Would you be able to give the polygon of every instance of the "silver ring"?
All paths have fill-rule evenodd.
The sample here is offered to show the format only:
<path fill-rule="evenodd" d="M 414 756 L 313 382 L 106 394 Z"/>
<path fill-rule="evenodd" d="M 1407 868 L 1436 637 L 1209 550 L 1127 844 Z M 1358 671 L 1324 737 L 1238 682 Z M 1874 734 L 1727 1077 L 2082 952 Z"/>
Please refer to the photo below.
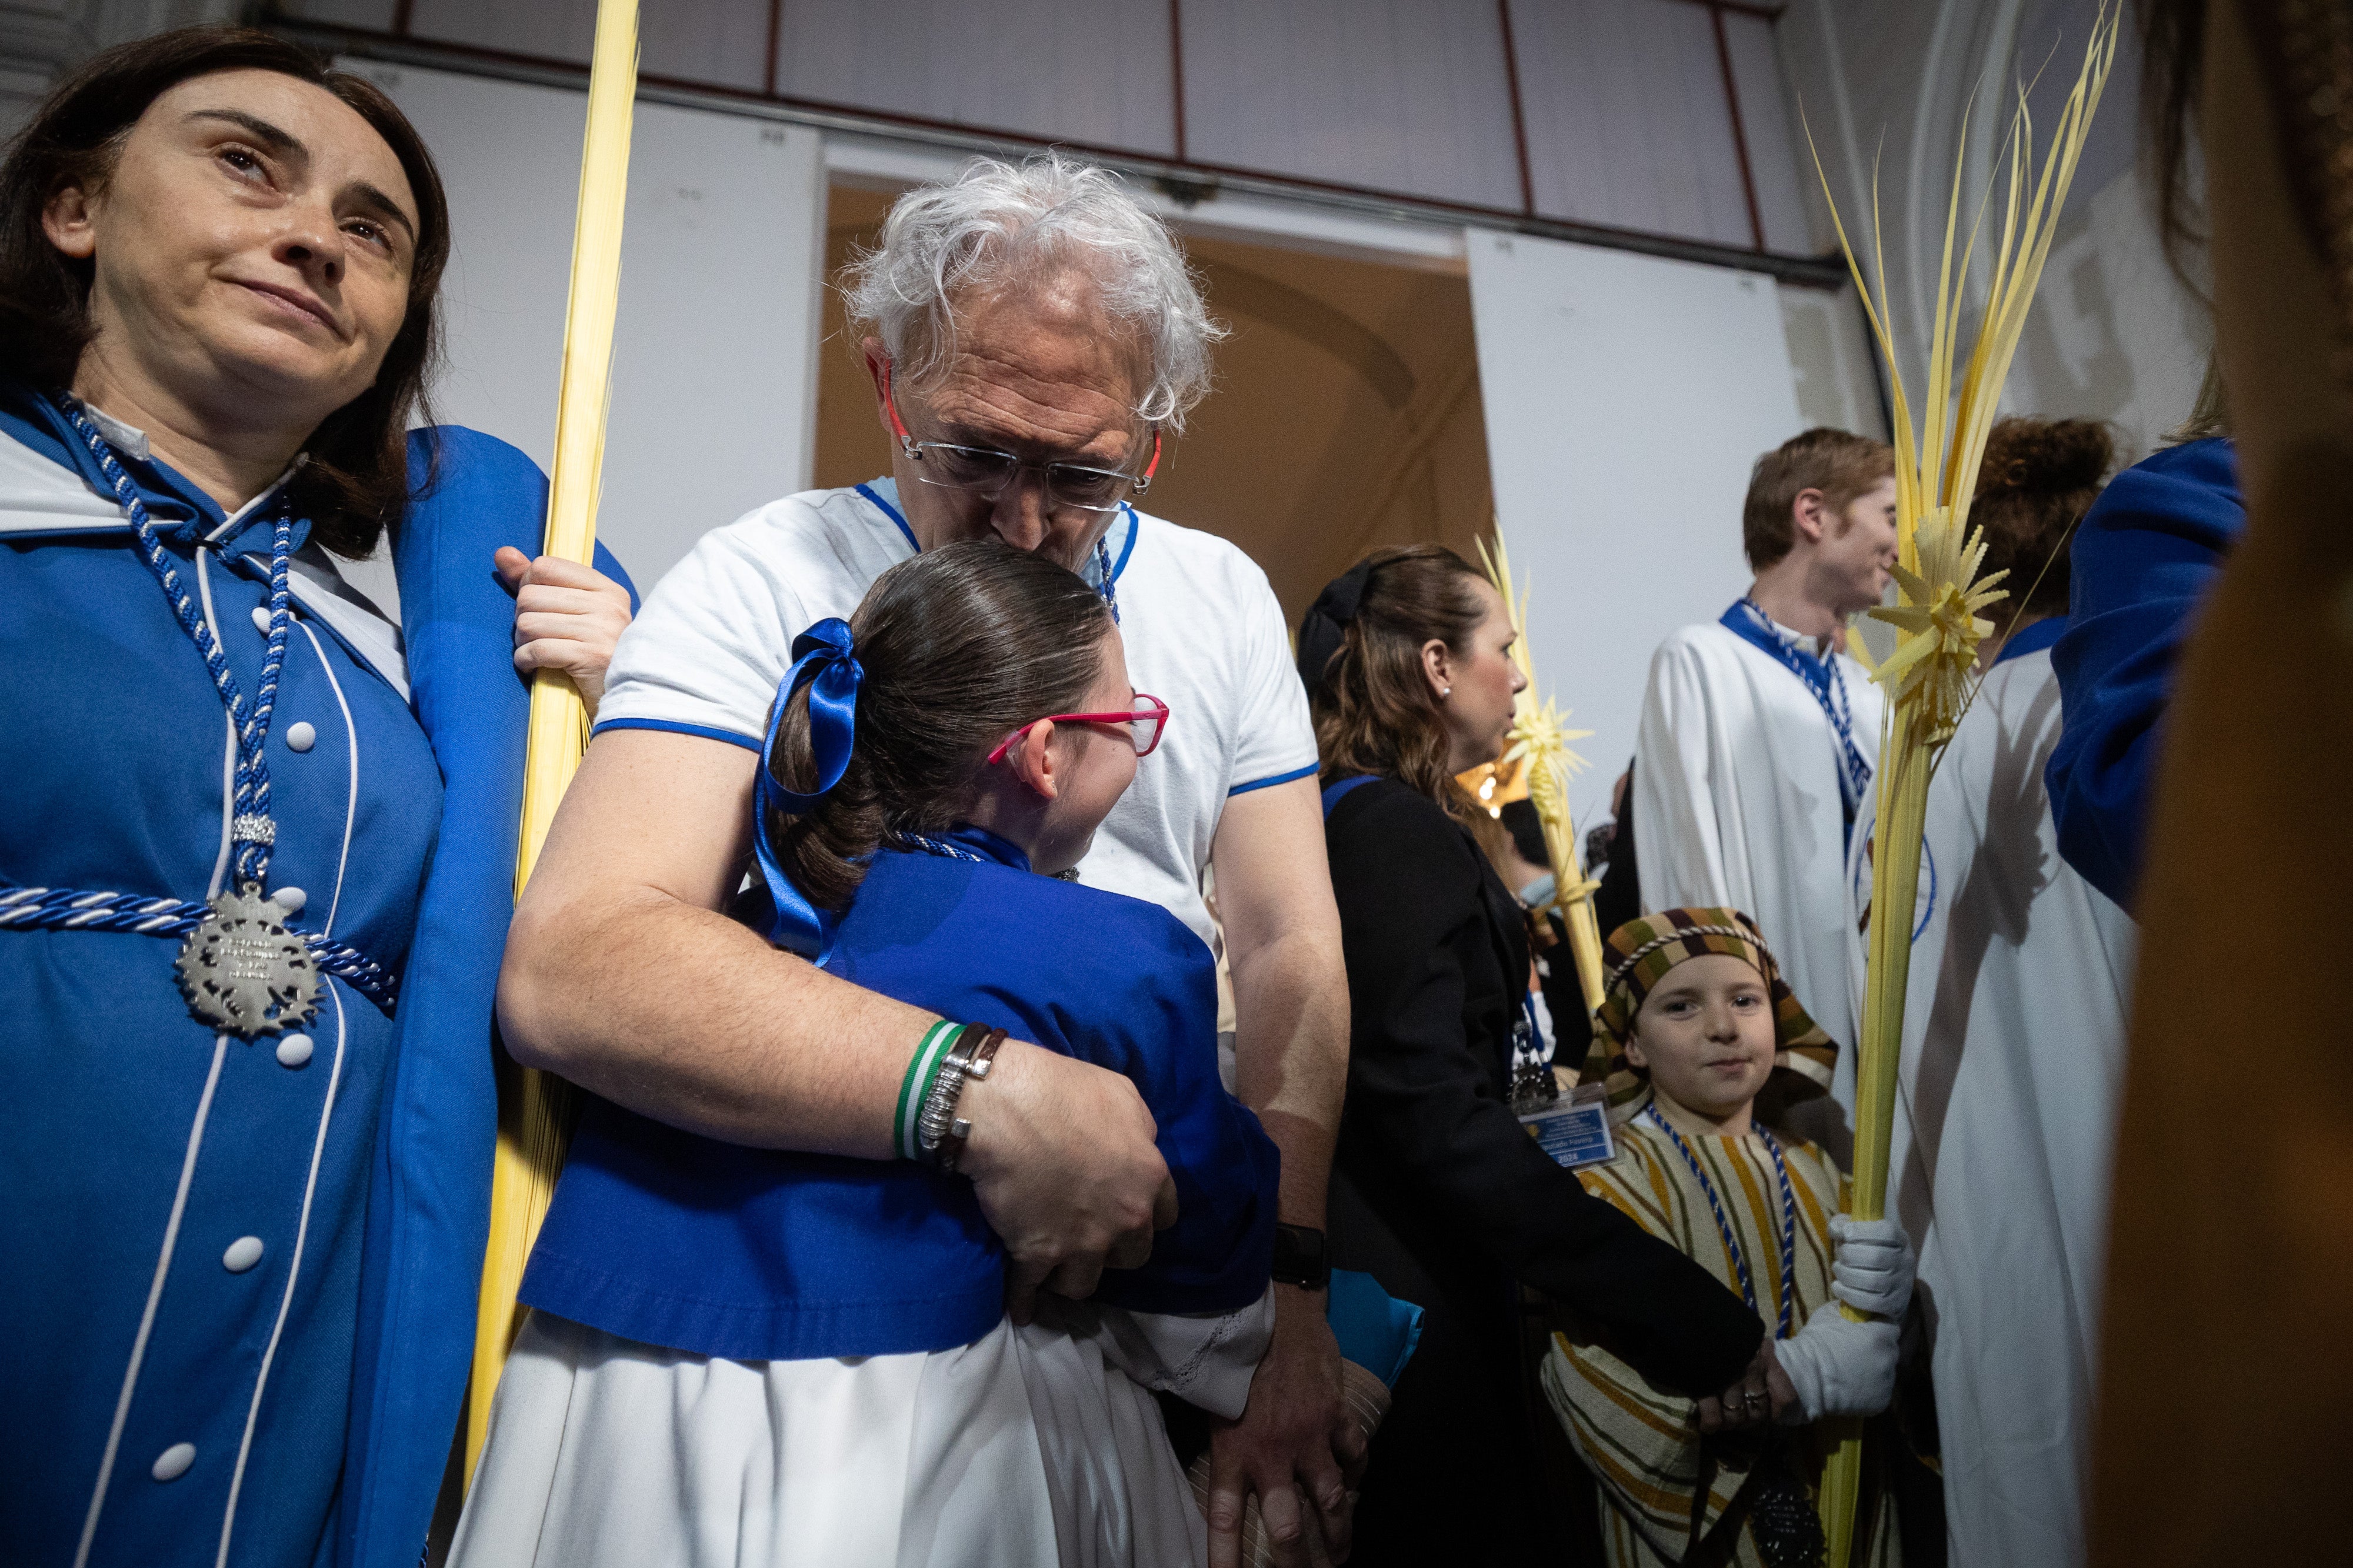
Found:
<path fill-rule="evenodd" d="M 1743 1400 L 1744 1404 L 1750 1406 L 1769 1404 L 1769 1394 L 1755 1391 L 1744 1392 Z"/>

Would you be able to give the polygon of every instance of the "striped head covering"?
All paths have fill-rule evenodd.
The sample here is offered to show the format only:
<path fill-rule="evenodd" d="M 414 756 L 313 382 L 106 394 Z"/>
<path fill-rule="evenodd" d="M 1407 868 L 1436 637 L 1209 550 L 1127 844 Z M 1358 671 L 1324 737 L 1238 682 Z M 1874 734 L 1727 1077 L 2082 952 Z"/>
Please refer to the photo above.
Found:
<path fill-rule="evenodd" d="M 1640 916 L 1616 929 L 1605 943 L 1605 987 L 1595 1034 L 1580 1080 L 1606 1085 L 1610 1121 L 1620 1124 L 1637 1115 L 1651 1100 L 1650 1083 L 1627 1062 L 1626 1044 L 1642 1001 L 1673 967 L 1690 959 L 1715 952 L 1739 958 L 1754 967 L 1765 982 L 1774 1010 L 1777 1042 L 1776 1068 L 1794 1076 L 1780 1082 L 1784 1102 L 1829 1091 L 1838 1047 L 1804 1010 L 1788 986 L 1757 924 L 1743 912 L 1725 908 L 1681 908 Z"/>

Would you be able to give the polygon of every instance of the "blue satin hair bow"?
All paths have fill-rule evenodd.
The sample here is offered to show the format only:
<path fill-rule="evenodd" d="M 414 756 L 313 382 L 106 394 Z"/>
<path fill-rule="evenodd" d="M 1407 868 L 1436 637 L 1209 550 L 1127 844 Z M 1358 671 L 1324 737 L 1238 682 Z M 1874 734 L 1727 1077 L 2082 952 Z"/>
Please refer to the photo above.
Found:
<path fill-rule="evenodd" d="M 763 745 L 755 796 L 754 838 L 757 860 L 775 909 L 769 941 L 822 964 L 829 951 L 840 913 L 816 908 L 790 879 L 776 857 L 768 831 L 772 811 L 797 815 L 810 811 L 842 779 L 854 744 L 857 695 L 863 677 L 848 623 L 837 616 L 816 623 L 796 638 L 790 649 L 796 660 L 780 684 Z M 808 731 L 817 776 L 814 789 L 807 794 L 788 789 L 777 781 L 774 752 L 789 700 L 803 685 L 808 685 Z"/>

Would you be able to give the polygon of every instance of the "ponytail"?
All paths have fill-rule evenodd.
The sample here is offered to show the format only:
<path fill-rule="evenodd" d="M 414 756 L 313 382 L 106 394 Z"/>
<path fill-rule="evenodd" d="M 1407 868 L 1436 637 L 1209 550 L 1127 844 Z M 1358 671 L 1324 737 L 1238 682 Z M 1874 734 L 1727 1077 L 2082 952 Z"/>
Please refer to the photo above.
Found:
<path fill-rule="evenodd" d="M 860 887 L 874 852 L 904 834 L 944 832 L 966 814 L 990 749 L 1022 724 L 1078 704 L 1100 675 L 1102 643 L 1113 620 L 1099 594 L 1065 568 L 992 539 L 949 544 L 902 563 L 879 576 L 849 622 L 823 621 L 794 643 L 796 664 L 780 689 L 763 755 L 755 829 L 759 859 L 779 917 L 771 939 L 793 948 L 818 950 Z"/>

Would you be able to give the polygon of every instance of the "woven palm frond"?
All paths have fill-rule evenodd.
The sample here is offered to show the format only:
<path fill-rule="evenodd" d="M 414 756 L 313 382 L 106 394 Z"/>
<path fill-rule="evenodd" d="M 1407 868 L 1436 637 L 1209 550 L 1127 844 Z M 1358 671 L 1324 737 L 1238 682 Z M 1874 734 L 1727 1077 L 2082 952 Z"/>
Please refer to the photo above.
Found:
<path fill-rule="evenodd" d="M 1516 634 L 1510 654 L 1526 682 L 1515 700 L 1514 721 L 1499 768 L 1525 764 L 1527 795 L 1537 812 L 1555 882 L 1554 907 L 1562 913 L 1588 1010 L 1599 1003 L 1602 976 L 1600 935 L 1591 900 L 1599 884 L 1587 874 L 1567 795 L 1567 783 L 1588 764 L 1570 745 L 1594 732 L 1567 727 L 1568 712 L 1549 697 L 1539 698 L 1526 625 L 1530 585 L 1525 582 L 1514 595 L 1506 549 L 1499 527 L 1492 543 L 1480 542 L 1481 563 L 1501 595 Z"/>
<path fill-rule="evenodd" d="M 1961 234 L 1962 159 L 1955 159 L 1922 409 L 1917 422 L 1895 346 L 1883 268 L 1875 287 L 1865 274 L 1832 196 L 1831 213 L 1889 376 L 1898 498 L 1898 605 L 1869 613 L 1898 632 L 1898 646 L 1873 672 L 1890 695 L 1879 753 L 1873 907 L 1880 911 L 1915 908 L 1929 780 L 1975 694 L 1978 645 L 1994 628 L 1979 613 L 2004 597 L 2002 572 L 1979 580 L 1985 543 L 1967 524 L 1982 455 L 2094 114 L 2116 56 L 2121 12 L 2103 5 L 2090 33 L 2078 77 L 2063 107 L 2037 174 L 2033 170 L 2033 124 L 2021 86 L 2004 153 L 2000 223 L 1991 246 L 1986 300 L 1974 342 L 1961 353 L 1963 313 L 1979 223 Z M 1864 1219 L 1883 1217 L 1911 952 L 1908 920 L 1872 921 L 1858 1062 L 1852 1213 Z M 1861 1470 L 1860 1426 L 1847 1424 L 1825 1469 L 1820 1496 L 1831 1568 L 1846 1568 L 1852 1555 Z M 1873 254 L 1879 253 L 1875 185 Z"/>

